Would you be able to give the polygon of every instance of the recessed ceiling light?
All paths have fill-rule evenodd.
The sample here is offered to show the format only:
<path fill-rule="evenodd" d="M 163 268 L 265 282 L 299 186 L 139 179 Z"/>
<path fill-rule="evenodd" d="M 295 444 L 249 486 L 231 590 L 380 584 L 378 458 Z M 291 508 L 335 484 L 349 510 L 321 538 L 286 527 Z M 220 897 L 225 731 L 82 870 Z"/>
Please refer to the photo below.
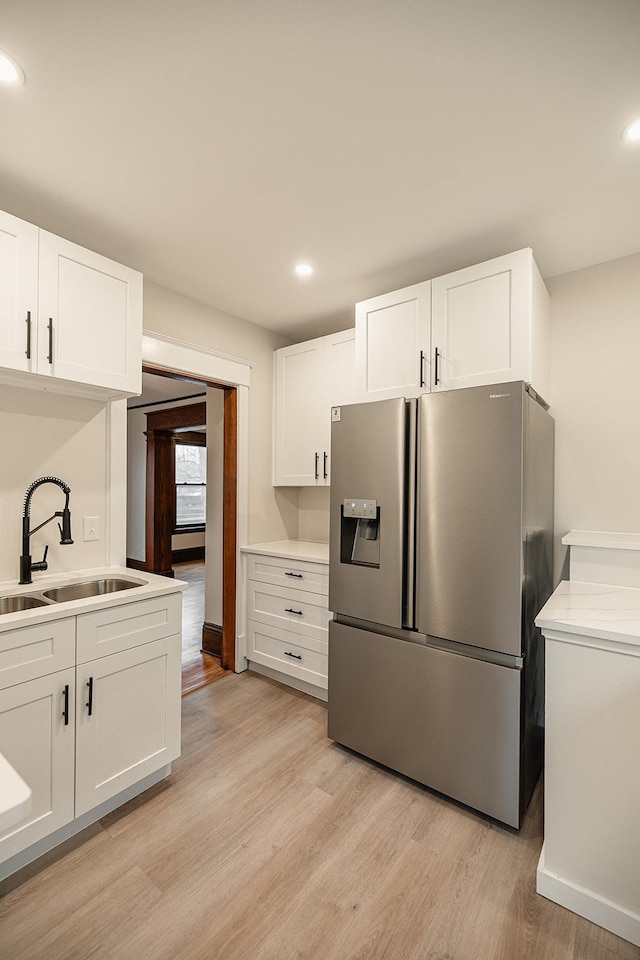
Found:
<path fill-rule="evenodd" d="M 623 132 L 623 139 L 629 142 L 636 142 L 640 141 L 640 117 L 638 117 L 625 128 Z"/>
<path fill-rule="evenodd" d="M 24 82 L 24 72 L 17 62 L 4 52 L 0 50 L 0 82 L 10 85 L 18 86 Z"/>
<path fill-rule="evenodd" d="M 313 268 L 310 264 L 306 263 L 298 263 L 294 269 L 296 274 L 301 277 L 305 277 L 311 275 L 313 272 Z"/>

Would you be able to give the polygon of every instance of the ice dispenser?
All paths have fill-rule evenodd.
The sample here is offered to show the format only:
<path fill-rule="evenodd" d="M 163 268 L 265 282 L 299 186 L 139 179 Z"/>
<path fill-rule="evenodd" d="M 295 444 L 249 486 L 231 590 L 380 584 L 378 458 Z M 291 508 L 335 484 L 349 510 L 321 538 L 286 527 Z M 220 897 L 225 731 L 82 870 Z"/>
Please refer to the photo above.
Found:
<path fill-rule="evenodd" d="M 341 506 L 341 534 L 340 538 L 341 558 L 341 563 L 346 563 L 379 568 L 380 564 L 380 509 L 375 500 L 349 498 L 344 500 Z"/>

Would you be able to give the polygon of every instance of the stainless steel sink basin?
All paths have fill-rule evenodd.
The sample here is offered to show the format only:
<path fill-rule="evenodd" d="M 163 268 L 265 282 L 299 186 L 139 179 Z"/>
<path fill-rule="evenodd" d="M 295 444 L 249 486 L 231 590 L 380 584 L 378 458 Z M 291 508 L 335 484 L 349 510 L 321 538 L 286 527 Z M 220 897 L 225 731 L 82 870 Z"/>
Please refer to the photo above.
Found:
<path fill-rule="evenodd" d="M 39 597 L 24 595 L 16 595 L 12 596 L 0 597 L 0 614 L 7 614 L 26 610 L 48 605 L 47 600 Z"/>
<path fill-rule="evenodd" d="M 42 591 L 42 596 L 54 602 L 64 602 L 103 595 L 130 589 L 144 585 L 145 581 L 140 580 L 117 578 L 102 579 L 73 583 Z"/>

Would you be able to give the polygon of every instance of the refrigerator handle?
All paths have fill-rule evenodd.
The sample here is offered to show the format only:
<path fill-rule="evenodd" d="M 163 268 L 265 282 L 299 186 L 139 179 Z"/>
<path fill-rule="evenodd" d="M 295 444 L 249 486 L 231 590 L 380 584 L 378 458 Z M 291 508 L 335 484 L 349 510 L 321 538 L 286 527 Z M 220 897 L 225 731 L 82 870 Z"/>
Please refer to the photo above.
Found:
<path fill-rule="evenodd" d="M 403 627 L 413 629 L 416 625 L 415 594 L 416 572 L 416 526 L 417 520 L 416 499 L 417 441 L 417 428 L 418 400 L 407 401 L 407 435 L 406 452 L 407 462 L 406 467 L 405 516 L 404 520 L 405 528 L 405 542 L 403 592 Z"/>

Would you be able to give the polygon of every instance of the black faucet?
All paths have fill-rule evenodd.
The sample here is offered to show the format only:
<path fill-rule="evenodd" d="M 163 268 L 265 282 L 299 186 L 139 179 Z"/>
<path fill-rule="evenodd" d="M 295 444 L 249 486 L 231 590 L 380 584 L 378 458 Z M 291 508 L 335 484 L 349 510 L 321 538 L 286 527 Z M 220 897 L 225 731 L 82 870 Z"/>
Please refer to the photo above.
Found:
<path fill-rule="evenodd" d="M 45 548 L 42 561 L 32 562 L 29 543 L 30 536 L 39 530 L 56 517 L 62 517 L 62 523 L 58 524 L 61 536 L 60 543 L 64 545 L 73 543 L 71 536 L 71 520 L 69 506 L 70 487 L 59 478 L 47 476 L 35 480 L 27 489 L 24 500 L 24 507 L 22 523 L 22 554 L 20 558 L 20 584 L 27 584 L 32 583 L 32 571 L 45 571 L 48 566 L 46 559 L 48 550 L 48 544 Z M 31 499 L 36 489 L 46 483 L 52 483 L 60 487 L 66 496 L 65 505 L 62 511 L 57 511 L 50 517 L 32 530 L 29 529 L 30 519 Z"/>

